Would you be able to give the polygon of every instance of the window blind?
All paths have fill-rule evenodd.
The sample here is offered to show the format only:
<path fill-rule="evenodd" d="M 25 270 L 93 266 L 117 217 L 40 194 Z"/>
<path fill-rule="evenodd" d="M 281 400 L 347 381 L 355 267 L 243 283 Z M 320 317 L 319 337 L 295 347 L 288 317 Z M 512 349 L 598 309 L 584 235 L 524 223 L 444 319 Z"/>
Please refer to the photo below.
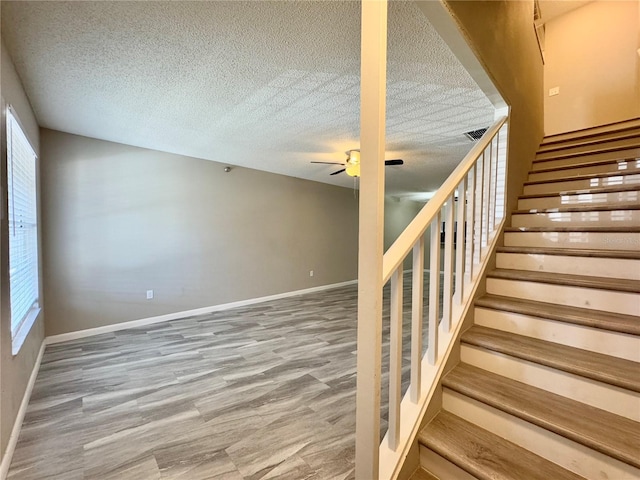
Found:
<path fill-rule="evenodd" d="M 37 195 L 36 190 L 36 155 L 10 108 L 7 112 L 7 169 L 8 193 L 9 260 L 11 323 L 12 336 L 15 336 L 29 316 L 31 311 L 38 308 L 38 298 L 39 294 L 38 277 Z"/>

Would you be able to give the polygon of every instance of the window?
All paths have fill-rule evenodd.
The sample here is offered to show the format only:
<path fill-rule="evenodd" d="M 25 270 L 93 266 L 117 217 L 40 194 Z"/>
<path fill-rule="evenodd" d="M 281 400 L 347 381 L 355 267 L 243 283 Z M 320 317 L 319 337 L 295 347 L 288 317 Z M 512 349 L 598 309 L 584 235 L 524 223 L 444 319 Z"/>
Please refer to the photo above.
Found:
<path fill-rule="evenodd" d="M 18 351 L 35 320 L 39 311 L 38 256 L 36 173 L 36 155 L 11 108 L 7 112 L 7 168 L 8 202 L 9 269 L 12 347 L 14 355 Z"/>

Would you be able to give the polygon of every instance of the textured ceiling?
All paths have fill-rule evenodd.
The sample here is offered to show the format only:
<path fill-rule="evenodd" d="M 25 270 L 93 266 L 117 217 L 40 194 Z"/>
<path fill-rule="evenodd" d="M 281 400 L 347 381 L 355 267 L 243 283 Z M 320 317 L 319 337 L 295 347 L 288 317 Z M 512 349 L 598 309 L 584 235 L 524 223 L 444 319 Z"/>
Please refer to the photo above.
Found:
<path fill-rule="evenodd" d="M 312 161 L 342 161 L 346 150 L 359 147 L 359 55 L 360 2 L 344 1 L 230 1 L 110 2 L 2 1 L 2 37 L 19 73 L 41 126 L 81 135 L 264 170 L 349 187 L 354 180 L 344 174 L 329 176 L 335 167 L 308 163 Z M 396 195 L 435 190 L 471 146 L 462 132 L 488 126 L 493 120 L 493 107 L 413 2 L 397 1 L 389 5 L 387 130 L 387 158 L 404 158 L 406 165 L 386 168 L 387 193 Z"/>

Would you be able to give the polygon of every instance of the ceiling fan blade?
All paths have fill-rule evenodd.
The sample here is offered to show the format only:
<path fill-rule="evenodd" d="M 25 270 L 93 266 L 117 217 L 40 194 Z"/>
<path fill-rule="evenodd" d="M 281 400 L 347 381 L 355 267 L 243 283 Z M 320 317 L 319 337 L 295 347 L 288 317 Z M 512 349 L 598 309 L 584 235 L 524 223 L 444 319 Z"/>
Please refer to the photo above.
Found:
<path fill-rule="evenodd" d="M 318 164 L 322 164 L 339 165 L 344 165 L 344 163 L 340 162 L 335 162 L 317 161 L 312 161 L 309 163 Z"/>
<path fill-rule="evenodd" d="M 335 175 L 343 172 L 347 169 L 342 169 L 340 170 L 339 170 L 330 174 L 331 175 Z"/>
<path fill-rule="evenodd" d="M 385 165 L 389 166 L 390 165 L 403 165 L 404 163 L 405 162 L 401 159 L 394 159 L 390 160 L 386 160 L 385 162 Z"/>

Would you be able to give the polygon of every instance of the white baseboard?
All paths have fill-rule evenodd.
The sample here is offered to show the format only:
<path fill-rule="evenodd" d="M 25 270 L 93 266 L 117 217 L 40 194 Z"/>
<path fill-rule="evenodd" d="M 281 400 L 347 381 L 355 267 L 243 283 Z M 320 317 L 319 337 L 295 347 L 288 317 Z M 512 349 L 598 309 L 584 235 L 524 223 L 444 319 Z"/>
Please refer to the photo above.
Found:
<path fill-rule="evenodd" d="M 44 339 L 46 344 L 53 344 L 121 330 L 133 328 L 168 321 L 225 310 L 301 295 L 323 291 L 355 284 L 357 280 L 348 281 L 315 287 L 272 295 L 205 307 L 152 317 L 109 325 L 67 333 L 49 336 Z"/>
<path fill-rule="evenodd" d="M 0 480 L 5 480 L 8 474 L 9 469 L 16 446 L 27 409 L 43 356 L 47 342 L 43 341 L 40 348 L 36 361 L 33 368 L 19 409 L 10 436 L 7 447 L 2 458 L 0 465 Z"/>

